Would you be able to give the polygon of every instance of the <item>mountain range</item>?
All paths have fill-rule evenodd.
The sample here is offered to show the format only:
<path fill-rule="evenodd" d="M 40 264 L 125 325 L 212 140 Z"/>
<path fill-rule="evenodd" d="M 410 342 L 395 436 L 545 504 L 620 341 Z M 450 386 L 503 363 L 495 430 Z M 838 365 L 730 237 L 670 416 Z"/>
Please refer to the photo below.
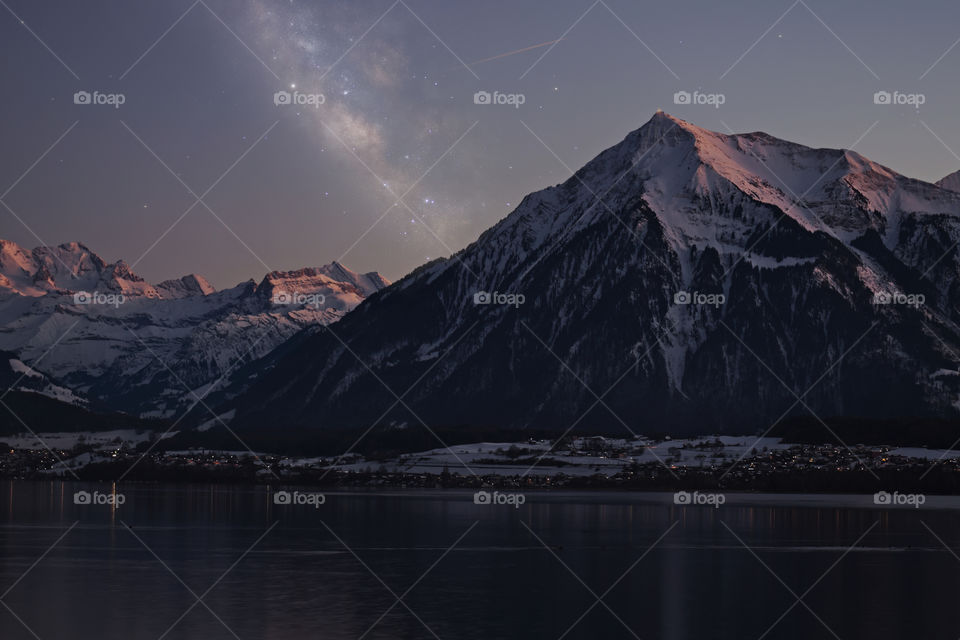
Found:
<path fill-rule="evenodd" d="M 199 275 L 149 286 L 123 263 L 107 264 L 79 243 L 26 251 L 9 242 L 0 242 L 0 348 L 96 406 L 145 416 L 177 416 L 195 394 L 209 394 L 209 402 L 236 429 L 464 427 L 678 433 L 753 432 L 790 416 L 889 418 L 897 416 L 955 417 L 960 406 L 960 328 L 960 171 L 935 184 L 907 178 L 851 150 L 811 148 L 758 132 L 727 136 L 658 111 L 647 123 L 592 160 L 563 183 L 528 195 L 514 211 L 457 254 L 425 264 L 392 285 L 375 273 L 359 275 L 338 264 L 275 274 L 218 293 Z M 76 304 L 75 292 L 125 295 L 123 304 Z"/>
<path fill-rule="evenodd" d="M 269 273 L 259 283 L 251 280 L 219 292 L 201 276 L 193 274 L 151 286 L 121 261 L 110 265 L 82 244 L 72 243 L 28 251 L 11 242 L 0 240 L 0 348 L 10 351 L 68 389 L 91 407 L 149 417 L 172 417 L 201 397 L 233 367 L 264 355 L 305 327 L 335 322 L 367 296 L 390 284 L 377 273 L 358 274 L 335 262 L 322 267 Z"/>

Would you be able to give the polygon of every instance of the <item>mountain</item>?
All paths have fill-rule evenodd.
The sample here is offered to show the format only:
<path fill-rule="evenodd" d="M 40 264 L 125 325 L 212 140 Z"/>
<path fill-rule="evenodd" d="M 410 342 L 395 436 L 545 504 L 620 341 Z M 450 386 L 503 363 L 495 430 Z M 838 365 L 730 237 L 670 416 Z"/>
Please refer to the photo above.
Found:
<path fill-rule="evenodd" d="M 83 406 L 87 404 L 84 398 L 79 397 L 69 389 L 58 384 L 49 378 L 46 374 L 36 370 L 22 362 L 13 352 L 0 351 L 0 387 L 5 391 L 14 391 L 32 393 L 77 406 Z"/>
<path fill-rule="evenodd" d="M 172 416 L 194 400 L 188 389 L 200 395 L 229 370 L 247 360 L 263 356 L 306 326 L 335 322 L 371 294 L 390 284 L 377 273 L 357 274 L 336 262 L 322 267 L 269 273 L 258 283 L 252 280 L 218 292 L 201 276 L 193 274 L 151 286 L 121 261 L 110 265 L 80 243 L 26 250 L 9 241 L 0 241 L 0 348 L 14 353 L 27 365 L 36 365 L 94 407 L 146 416 Z"/>
<path fill-rule="evenodd" d="M 957 171 L 948 175 L 936 182 L 937 185 L 945 189 L 957 192 L 960 192 L 960 171 Z"/>
<path fill-rule="evenodd" d="M 80 242 L 75 242 L 63 244 L 55 247 L 38 247 L 29 252 L 12 242 L 0 238 L 0 297 L 15 294 L 32 297 L 55 293 L 82 291 L 101 291 L 157 299 L 172 299 L 200 293 L 205 294 L 215 292 L 214 288 L 201 276 L 193 274 L 177 280 L 166 281 L 154 287 L 132 272 L 127 264 L 121 260 L 110 265 Z"/>
<path fill-rule="evenodd" d="M 88 409 L 85 402 L 68 389 L 58 385 L 42 372 L 37 371 L 20 361 L 14 353 L 0 351 L 0 386 L 3 390 L 0 411 L 0 436 L 25 433 L 31 429 L 42 431 L 44 426 L 53 425 L 60 431 L 98 431 L 121 428 L 153 430 L 164 427 L 163 423 L 110 412 L 95 412 Z"/>
<path fill-rule="evenodd" d="M 236 410 L 236 427 L 338 427 L 487 425 L 563 430 L 569 427 L 679 433 L 746 432 L 762 429 L 788 415 L 853 416 L 956 415 L 960 393 L 956 356 L 960 351 L 960 255 L 960 194 L 898 174 L 852 151 L 810 148 L 759 132 L 729 135 L 709 131 L 659 111 L 645 125 L 600 154 L 564 183 L 528 195 L 513 212 L 453 257 L 430 262 L 383 291 L 333 326 L 302 332 L 250 368 L 261 372 L 252 386 L 223 408 Z"/>

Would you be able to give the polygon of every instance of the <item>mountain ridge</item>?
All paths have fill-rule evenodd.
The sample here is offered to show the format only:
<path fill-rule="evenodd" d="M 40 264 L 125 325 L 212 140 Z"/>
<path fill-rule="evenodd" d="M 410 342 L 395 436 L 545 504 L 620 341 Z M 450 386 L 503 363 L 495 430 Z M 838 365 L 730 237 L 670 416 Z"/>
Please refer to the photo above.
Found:
<path fill-rule="evenodd" d="M 572 424 L 647 430 L 663 428 L 698 431 L 761 428 L 799 406 L 829 415 L 953 415 L 960 392 L 946 345 L 960 346 L 957 330 L 960 271 L 955 245 L 960 238 L 960 195 L 899 174 L 852 151 L 811 148 L 759 132 L 733 135 L 711 132 L 659 111 L 649 122 L 591 160 L 564 182 L 527 195 L 516 209 L 463 250 L 415 270 L 328 330 L 316 329 L 296 337 L 297 344 L 258 364 L 265 374 L 233 403 L 238 427 L 281 424 L 311 427 L 363 427 L 374 423 L 400 425 L 492 424 L 563 429 Z M 523 294 L 523 305 L 474 304 L 475 293 Z M 725 304 L 705 305 L 675 302 L 680 294 L 722 296 Z M 925 296 L 925 305 L 885 304 L 912 295 Z M 409 387 L 410 395 L 398 405 L 395 398 Z"/>
<path fill-rule="evenodd" d="M 221 376 L 245 359 L 260 357 L 306 326 L 334 322 L 389 282 L 377 273 L 357 274 L 339 263 L 266 274 L 259 282 L 251 280 L 218 292 L 204 277 L 194 274 L 152 285 L 133 272 L 123 260 L 109 264 L 83 244 L 75 242 L 28 251 L 11 242 L 0 239 L 0 348 L 14 353 L 28 366 L 34 366 L 98 408 L 153 417 L 171 416 L 209 389 Z"/>
<path fill-rule="evenodd" d="M 939 180 L 935 183 L 936 185 L 949 190 L 957 192 L 960 192 L 960 170 L 952 173 Z"/>

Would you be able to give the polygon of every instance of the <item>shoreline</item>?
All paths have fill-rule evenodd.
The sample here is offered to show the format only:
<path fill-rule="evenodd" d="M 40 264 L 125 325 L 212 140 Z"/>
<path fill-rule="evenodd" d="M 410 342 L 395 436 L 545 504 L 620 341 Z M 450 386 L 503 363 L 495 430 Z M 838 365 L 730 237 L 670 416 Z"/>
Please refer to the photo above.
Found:
<path fill-rule="evenodd" d="M 135 490 L 150 488 L 174 490 L 191 487 L 262 490 L 267 491 L 296 490 L 333 496 L 418 497 L 470 496 L 481 491 L 525 495 L 531 502 L 545 502 L 572 497 L 602 496 L 608 502 L 661 502 L 679 493 L 711 495 L 724 495 L 726 504 L 775 503 L 777 499 L 788 498 L 791 504 L 798 504 L 795 498 L 806 498 L 810 501 L 821 501 L 826 498 L 838 498 L 838 503 L 846 501 L 855 502 L 860 506 L 903 508 L 896 505 L 885 505 L 874 502 L 874 496 L 879 493 L 923 496 L 927 505 L 957 502 L 955 507 L 960 508 L 960 492 L 937 491 L 935 487 L 922 491 L 903 491 L 889 485 L 866 487 L 861 491 L 841 490 L 831 487 L 820 490 L 812 490 L 799 487 L 770 489 L 743 486 L 725 487 L 698 485 L 687 482 L 676 486 L 630 486 L 600 482 L 587 486 L 555 483 L 549 486 L 542 484 L 478 483 L 475 478 L 460 476 L 459 479 L 474 481 L 468 484 L 442 484 L 438 475 L 424 483 L 402 482 L 373 484 L 349 483 L 337 478 L 327 482 L 312 482 L 308 479 L 291 477 L 250 479 L 205 477 L 179 478 L 150 478 L 134 477 L 122 479 L 58 477 L 0 478 L 0 484 L 37 486 L 54 483 L 97 488 L 110 487 L 116 492 L 127 486 Z M 498 475 L 499 481 L 510 478 Z M 678 503 L 675 506 L 698 506 Z"/>
<path fill-rule="evenodd" d="M 826 491 L 768 491 L 752 489 L 708 489 L 689 487 L 680 490 L 615 487 L 599 487 L 583 488 L 534 486 L 504 490 L 489 486 L 475 488 L 458 486 L 442 487 L 405 486 L 321 485 L 288 481 L 250 482 L 176 480 L 126 480 L 119 482 L 64 478 L 30 478 L 26 479 L 0 479 L 0 485 L 40 486 L 50 484 L 96 489 L 110 487 L 113 492 L 120 493 L 128 489 L 137 492 L 155 489 L 159 492 L 173 492 L 195 488 L 227 492 L 242 490 L 269 495 L 282 491 L 301 491 L 307 494 L 322 494 L 330 498 L 347 497 L 423 499 L 428 498 L 467 500 L 479 492 L 498 493 L 506 495 L 524 495 L 528 504 L 541 504 L 578 502 L 581 498 L 585 504 L 625 504 L 658 505 L 711 509 L 714 505 L 677 503 L 675 496 L 679 493 L 725 496 L 720 508 L 734 506 L 778 506 L 813 507 L 830 506 L 888 510 L 915 510 L 911 505 L 879 504 L 875 501 L 876 491 L 852 492 Z M 929 493 L 924 495 L 923 509 L 960 509 L 960 493 Z"/>

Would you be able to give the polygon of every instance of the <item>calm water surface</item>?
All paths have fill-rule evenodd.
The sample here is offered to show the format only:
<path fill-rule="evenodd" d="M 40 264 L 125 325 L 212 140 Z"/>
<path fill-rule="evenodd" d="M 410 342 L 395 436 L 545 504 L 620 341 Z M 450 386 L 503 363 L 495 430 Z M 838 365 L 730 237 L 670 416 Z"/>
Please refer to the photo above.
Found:
<path fill-rule="evenodd" d="M 948 547 L 960 553 L 960 499 L 931 497 L 922 508 L 876 509 L 870 496 L 733 496 L 722 507 L 676 506 L 669 494 L 529 493 L 523 506 L 475 505 L 471 492 L 327 493 L 323 506 L 276 505 L 267 487 L 123 485 L 124 505 L 74 505 L 74 491 L 109 492 L 110 486 L 58 482 L 0 483 L 0 603 L 0 636 L 3 640 L 104 639 L 298 639 L 302 638 L 579 639 L 594 638 L 851 639 L 960 638 L 960 561 Z"/>

